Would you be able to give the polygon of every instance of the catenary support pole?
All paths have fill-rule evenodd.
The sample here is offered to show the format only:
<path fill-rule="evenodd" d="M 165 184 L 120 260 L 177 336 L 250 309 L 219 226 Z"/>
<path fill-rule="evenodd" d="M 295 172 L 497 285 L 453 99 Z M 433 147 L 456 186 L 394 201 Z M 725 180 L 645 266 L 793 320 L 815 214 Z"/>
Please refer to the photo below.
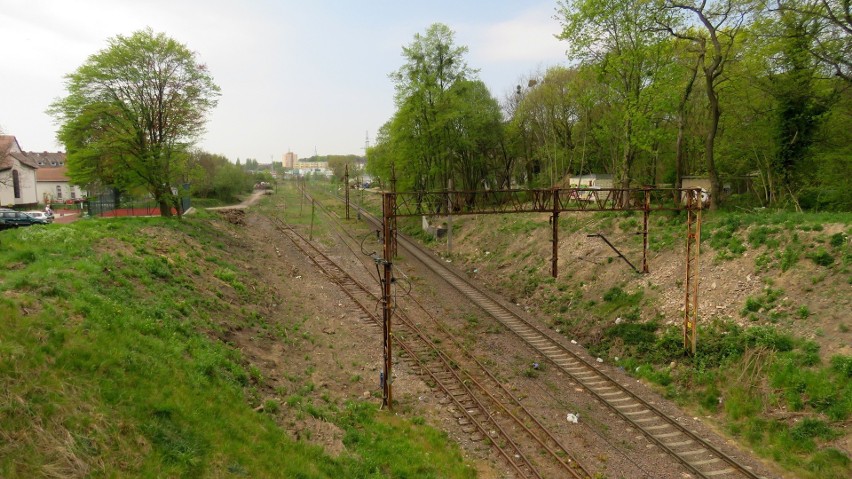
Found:
<path fill-rule="evenodd" d="M 643 213 L 643 246 L 642 269 L 642 273 L 649 274 L 648 257 L 649 226 L 649 222 L 651 203 L 651 193 L 650 189 L 646 187 L 644 190 Z"/>
<path fill-rule="evenodd" d="M 685 279 L 685 297 L 683 327 L 683 348 L 694 355 L 696 351 L 697 335 L 699 274 L 701 212 L 702 206 L 700 190 L 687 191 L 687 231 Z"/>
<path fill-rule="evenodd" d="M 383 261 L 382 299 L 383 309 L 383 393 L 382 405 L 392 411 L 393 407 L 392 398 L 392 345 L 391 341 L 392 335 L 392 315 L 393 311 L 392 296 L 392 244 L 391 221 L 394 210 L 394 193 L 387 194 L 383 194 L 383 234 L 384 238 Z"/>
<path fill-rule="evenodd" d="M 348 164 L 346 164 L 345 167 L 344 179 L 343 184 L 344 182 L 345 198 L 345 217 L 347 220 L 350 219 L 350 204 L 349 181 L 349 173 Z"/>
<path fill-rule="evenodd" d="M 558 274 L 558 246 L 559 238 L 558 234 L 559 212 L 560 208 L 559 201 L 559 188 L 553 188 L 553 211 L 551 219 L 552 229 L 552 271 L 551 273 L 553 278 L 557 278 Z"/>
<path fill-rule="evenodd" d="M 453 229 L 452 220 L 452 211 L 453 207 L 452 200 L 453 182 L 452 178 L 448 179 L 447 200 L 447 226 L 448 224 L 447 233 L 447 251 L 448 255 L 452 255 L 452 233 Z"/>
<path fill-rule="evenodd" d="M 311 218 L 310 229 L 309 240 L 312 241 L 313 239 L 313 233 L 315 214 L 315 203 L 313 199 L 311 199 Z"/>

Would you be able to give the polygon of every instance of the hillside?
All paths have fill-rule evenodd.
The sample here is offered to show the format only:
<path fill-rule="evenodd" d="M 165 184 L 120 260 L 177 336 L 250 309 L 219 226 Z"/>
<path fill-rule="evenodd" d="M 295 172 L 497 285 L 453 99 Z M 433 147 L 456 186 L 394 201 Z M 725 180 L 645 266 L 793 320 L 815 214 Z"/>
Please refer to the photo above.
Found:
<path fill-rule="evenodd" d="M 504 477 L 486 445 L 470 441 L 433 391 L 402 364 L 396 370 L 396 414 L 378 411 L 381 356 L 377 331 L 354 315 L 344 296 L 291 246 L 266 218 L 275 215 L 314 235 L 318 243 L 372 281 L 368 272 L 342 245 L 341 232 L 318 211 L 312 222 L 310 206 L 286 187 L 246 212 L 203 213 L 180 221 L 153 219 L 96 220 L 0 233 L 0 306 L 6 327 L 0 330 L 0 368 L 4 394 L 0 399 L 0 477 L 178 476 L 197 477 Z M 704 214 L 701 271 L 699 353 L 693 358 L 682 355 L 678 324 L 683 292 L 683 218 L 652 214 L 650 275 L 638 275 L 588 232 L 602 232 L 636 264 L 639 258 L 638 218 L 617 214 L 566 215 L 561 222 L 559 278 L 550 279 L 549 222 L 542 216 L 491 216 L 456 218 L 452 264 L 518 303 L 545 325 L 578 342 L 605 362 L 632 374 L 714 428 L 784 468 L 788 477 L 848 477 L 852 404 L 849 318 L 850 254 L 848 215 L 826 216 L 755 212 Z M 486 320 L 422 276 L 410 277 L 420 297 L 430 299 L 467 345 L 483 344 L 482 359 L 528 400 L 542 399 L 540 414 L 549 421 L 564 420 L 564 407 L 583 407 L 587 427 L 607 419 L 593 418 L 579 396 L 548 411 L 550 389 L 563 381 L 550 372 L 530 373 L 526 353 Z M 574 437 L 587 453 L 586 459 L 606 477 L 619 477 L 620 460 L 644 461 L 642 448 L 613 451 L 594 434 Z M 417 220 L 400 226 L 440 252 L 445 246 L 422 236 Z M 370 229 L 359 226 L 349 233 L 370 238 Z"/>
<path fill-rule="evenodd" d="M 790 477 L 849 477 L 852 452 L 852 323 L 852 247 L 850 241 L 852 215 L 799 214 L 758 210 L 750 212 L 704 212 L 701 244 L 698 351 L 694 358 L 682 355 L 680 331 L 684 299 L 685 255 L 685 217 L 653 213 L 650 229 L 650 275 L 637 274 L 600 239 L 587 235 L 601 232 L 635 265 L 641 264 L 641 216 L 624 213 L 581 213 L 560 215 L 559 278 L 550 278 L 551 234 L 547 215 L 454 217 L 453 253 L 447 257 L 445 244 L 425 237 L 413 221 L 402 226 L 406 232 L 419 236 L 470 275 L 519 304 L 548 327 L 586 346 L 591 353 L 642 379 L 694 415 L 704 417 L 709 424 L 790 471 Z"/>
<path fill-rule="evenodd" d="M 0 478 L 63 477 L 438 477 L 473 477 L 474 470 L 448 436 L 414 415 L 396 416 L 377 410 L 376 351 L 350 347 L 349 340 L 371 341 L 370 333 L 339 309 L 327 282 L 312 276 L 305 261 L 285 246 L 264 221 L 246 220 L 240 212 L 225 216 L 206 212 L 180 221 L 155 218 L 80 221 L 69 225 L 48 225 L 0 232 L 0 392 Z"/>

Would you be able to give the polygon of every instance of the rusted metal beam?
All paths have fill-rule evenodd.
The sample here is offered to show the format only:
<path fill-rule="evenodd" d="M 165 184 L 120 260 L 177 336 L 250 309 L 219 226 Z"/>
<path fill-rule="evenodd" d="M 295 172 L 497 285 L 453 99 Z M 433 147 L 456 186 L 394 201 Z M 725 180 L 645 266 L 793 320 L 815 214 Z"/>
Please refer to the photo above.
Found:
<path fill-rule="evenodd" d="M 590 234 L 586 237 L 599 237 L 624 261 L 637 273 L 641 273 L 641 271 L 634 266 L 629 260 L 629 259 L 620 252 L 602 233 L 598 233 L 594 234 Z"/>
<path fill-rule="evenodd" d="M 448 205 L 454 215 L 521 213 L 546 213 L 570 211 L 640 211 L 645 212 L 686 210 L 689 206 L 679 202 L 673 201 L 672 197 L 684 197 L 689 196 L 688 192 L 699 191 L 695 189 L 621 188 L 601 189 L 566 188 L 555 189 L 452 191 L 432 191 L 396 192 L 396 205 L 393 217 L 400 217 L 445 214 Z"/>
<path fill-rule="evenodd" d="M 396 256 L 396 218 L 401 217 L 448 214 L 457 215 L 524 213 L 551 213 L 553 250 L 552 259 L 552 277 L 558 276 L 558 215 L 564 211 L 641 211 L 643 215 L 643 250 L 641 272 L 601 234 L 589 235 L 600 237 L 637 273 L 648 273 L 649 225 L 650 213 L 654 211 L 687 211 L 686 278 L 683 326 L 683 337 L 684 347 L 694 353 L 696 348 L 696 326 L 698 318 L 698 278 L 701 212 L 703 207 L 700 188 L 613 188 L 605 189 L 571 188 L 458 191 L 453 191 L 451 186 L 444 191 L 395 192 L 395 172 L 392 165 L 392 192 L 384 194 L 384 219 L 387 262 Z"/>

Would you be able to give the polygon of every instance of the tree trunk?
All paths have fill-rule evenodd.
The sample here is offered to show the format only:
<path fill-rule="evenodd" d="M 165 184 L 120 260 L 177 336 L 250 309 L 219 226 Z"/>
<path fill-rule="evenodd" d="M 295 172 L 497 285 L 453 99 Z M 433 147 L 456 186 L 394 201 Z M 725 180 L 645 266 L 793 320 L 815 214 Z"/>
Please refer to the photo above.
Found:
<path fill-rule="evenodd" d="M 715 163 L 714 154 L 715 139 L 717 134 L 721 112 L 718 97 L 714 89 L 713 80 L 711 75 L 707 75 L 707 93 L 710 109 L 710 123 L 705 143 L 707 167 L 711 187 L 710 196 L 710 209 L 715 210 L 718 208 L 720 201 L 721 186 Z"/>
<path fill-rule="evenodd" d="M 676 147 L 675 170 L 676 177 L 674 187 L 678 189 L 682 188 L 683 175 L 684 171 L 684 133 L 686 122 L 686 106 L 692 91 L 697 74 L 699 64 L 697 63 L 691 71 L 691 76 L 685 88 L 678 107 L 678 129 Z"/>

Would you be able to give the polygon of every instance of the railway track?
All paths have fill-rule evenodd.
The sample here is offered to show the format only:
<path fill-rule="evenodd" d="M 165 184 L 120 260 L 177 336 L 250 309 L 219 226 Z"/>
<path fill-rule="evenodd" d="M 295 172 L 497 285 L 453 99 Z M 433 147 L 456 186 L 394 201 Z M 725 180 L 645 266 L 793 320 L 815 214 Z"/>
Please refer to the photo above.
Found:
<path fill-rule="evenodd" d="M 472 440 L 487 441 L 506 462 L 517 477 L 528 478 L 570 477 L 578 479 L 593 477 L 573 456 L 486 368 L 470 355 L 462 360 L 457 349 L 454 354 L 448 353 L 446 344 L 441 349 L 401 310 L 396 310 L 393 340 L 405 361 L 427 378 L 429 383 L 443 392 L 445 396 L 444 403 L 448 405 L 465 433 L 469 434 Z M 310 241 L 280 219 L 272 218 L 275 228 L 285 235 L 354 302 L 363 321 L 381 327 L 383 319 L 375 314 L 380 297 L 350 275 Z M 459 349 L 459 344 L 448 341 L 452 345 Z"/>
<path fill-rule="evenodd" d="M 586 359 L 546 333 L 489 293 L 484 291 L 450 268 L 428 251 L 399 234 L 398 245 L 516 335 L 523 341 L 576 382 L 633 428 L 681 464 L 690 473 L 697 477 L 707 479 L 763 479 L 741 463 L 634 393 L 610 376 L 596 364 Z M 380 221 L 362 209 L 361 216 L 376 227 L 381 227 Z"/>

